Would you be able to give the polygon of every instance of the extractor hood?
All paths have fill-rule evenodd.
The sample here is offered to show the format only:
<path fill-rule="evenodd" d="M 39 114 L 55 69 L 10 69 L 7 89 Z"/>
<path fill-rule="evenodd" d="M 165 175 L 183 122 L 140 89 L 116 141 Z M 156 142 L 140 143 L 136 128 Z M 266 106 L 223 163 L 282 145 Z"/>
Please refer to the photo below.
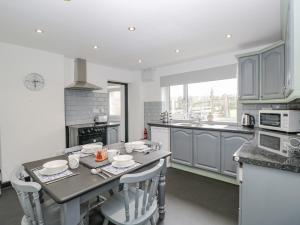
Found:
<path fill-rule="evenodd" d="M 87 82 L 87 77 L 86 60 L 84 59 L 76 58 L 74 62 L 74 81 L 73 83 L 66 87 L 66 89 L 77 90 L 88 90 L 90 91 L 99 90 L 103 89 L 101 87 L 91 84 Z"/>

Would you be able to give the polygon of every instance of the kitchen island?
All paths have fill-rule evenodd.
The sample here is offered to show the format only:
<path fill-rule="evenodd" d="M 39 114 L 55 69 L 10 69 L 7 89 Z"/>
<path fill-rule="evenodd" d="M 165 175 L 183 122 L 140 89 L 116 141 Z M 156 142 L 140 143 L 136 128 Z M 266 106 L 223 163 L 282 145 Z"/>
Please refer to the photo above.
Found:
<path fill-rule="evenodd" d="M 290 157 L 286 157 L 266 150 L 259 145 L 259 137 L 261 130 L 255 131 L 255 138 L 250 142 L 244 144 L 234 155 L 234 160 L 239 163 L 238 175 L 238 179 L 240 186 L 240 194 L 239 201 L 240 205 L 239 212 L 239 225 L 252 225 L 256 224 L 271 225 L 281 225 L 285 224 L 292 225 L 300 225 L 300 219 L 299 215 L 300 211 L 300 158 L 294 156 Z M 287 135 L 290 137 L 296 137 L 300 138 L 299 136 Z M 280 133 L 281 137 L 288 134 Z M 274 147 L 275 140 L 271 143 Z"/>

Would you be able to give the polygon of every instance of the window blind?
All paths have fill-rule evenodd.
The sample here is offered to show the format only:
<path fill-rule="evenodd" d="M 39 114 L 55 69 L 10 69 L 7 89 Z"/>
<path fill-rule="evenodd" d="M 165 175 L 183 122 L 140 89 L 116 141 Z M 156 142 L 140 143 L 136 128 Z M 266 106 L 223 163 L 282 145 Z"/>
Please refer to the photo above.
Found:
<path fill-rule="evenodd" d="M 160 77 L 160 85 L 161 87 L 165 87 L 173 85 L 187 84 L 192 83 L 198 83 L 202 82 L 219 80 L 236 78 L 237 76 L 237 64 L 230 64 L 232 65 L 228 65 L 217 67 L 201 70 L 194 71 L 171 75 L 164 76 Z"/>

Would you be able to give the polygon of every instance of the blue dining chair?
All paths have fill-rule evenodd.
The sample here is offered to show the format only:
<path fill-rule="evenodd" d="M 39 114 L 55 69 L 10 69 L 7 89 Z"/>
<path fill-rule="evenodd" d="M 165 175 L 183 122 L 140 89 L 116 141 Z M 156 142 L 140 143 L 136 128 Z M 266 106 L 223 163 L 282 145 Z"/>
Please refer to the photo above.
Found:
<path fill-rule="evenodd" d="M 35 182 L 24 182 L 24 170 L 23 166 L 15 168 L 11 175 L 11 183 L 16 192 L 21 206 L 24 213 L 21 221 L 21 225 L 60 225 L 60 206 L 51 199 L 47 200 L 42 203 L 40 201 L 40 197 L 39 192 L 41 189 L 41 185 Z M 87 204 L 81 204 L 81 220 L 80 224 L 85 225 L 85 221 L 88 209 Z"/>
<path fill-rule="evenodd" d="M 103 204 L 101 207 L 101 211 L 104 217 L 105 217 L 103 225 L 108 225 L 109 221 L 117 225 L 139 225 L 148 223 L 150 221 L 151 225 L 155 225 L 154 215 L 157 210 L 158 206 L 157 197 L 157 192 L 160 174 L 162 170 L 164 163 L 164 159 L 161 159 L 158 164 L 149 170 L 134 174 L 123 175 L 120 179 L 120 184 L 123 184 L 123 190 L 115 194 L 105 202 Z"/>

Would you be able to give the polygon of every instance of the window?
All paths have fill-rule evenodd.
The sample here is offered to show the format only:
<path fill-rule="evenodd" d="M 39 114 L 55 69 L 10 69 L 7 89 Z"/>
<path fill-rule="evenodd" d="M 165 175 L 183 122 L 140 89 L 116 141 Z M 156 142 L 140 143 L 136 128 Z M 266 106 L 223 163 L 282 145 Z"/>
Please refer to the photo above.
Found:
<path fill-rule="evenodd" d="M 110 116 L 116 116 L 120 117 L 121 115 L 121 91 L 119 90 L 117 91 L 109 91 L 109 112 Z"/>
<path fill-rule="evenodd" d="M 170 86 L 170 99 L 169 108 L 172 113 L 173 119 L 201 119 L 202 121 L 206 121 L 210 119 L 214 121 L 223 122 L 236 122 L 237 112 L 237 79 L 236 78 L 232 79 L 229 79 L 196 83 L 181 85 Z"/>
<path fill-rule="evenodd" d="M 170 111 L 172 112 L 172 116 L 175 118 L 180 119 L 185 119 L 186 117 L 186 100 L 184 88 L 184 85 L 178 85 L 174 86 L 170 86 Z"/>

